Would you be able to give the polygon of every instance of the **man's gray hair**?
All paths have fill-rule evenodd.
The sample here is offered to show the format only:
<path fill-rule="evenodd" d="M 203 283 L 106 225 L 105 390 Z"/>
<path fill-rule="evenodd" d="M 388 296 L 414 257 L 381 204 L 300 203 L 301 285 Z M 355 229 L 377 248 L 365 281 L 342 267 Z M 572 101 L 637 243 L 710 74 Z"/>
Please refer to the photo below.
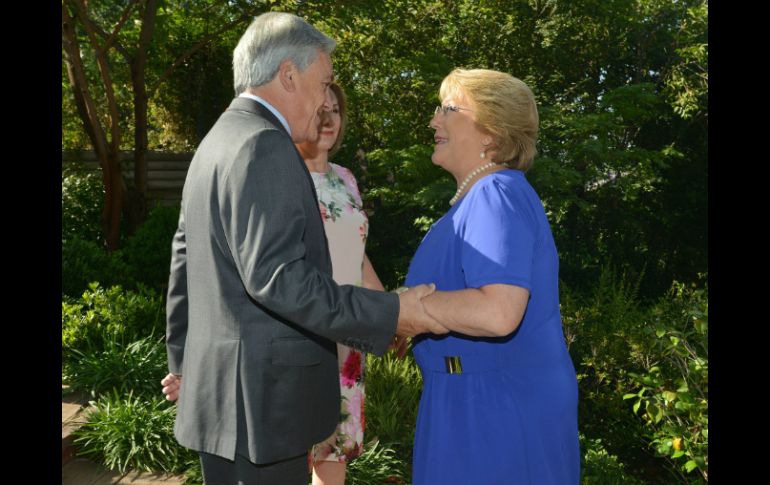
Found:
<path fill-rule="evenodd" d="M 330 55 L 336 46 L 336 41 L 325 35 L 302 19 L 292 14 L 279 12 L 267 12 L 256 17 L 238 42 L 233 54 L 234 89 L 237 96 L 250 87 L 257 87 L 268 83 L 275 77 L 283 60 L 290 59 L 301 72 L 315 61 L 320 50 Z"/>

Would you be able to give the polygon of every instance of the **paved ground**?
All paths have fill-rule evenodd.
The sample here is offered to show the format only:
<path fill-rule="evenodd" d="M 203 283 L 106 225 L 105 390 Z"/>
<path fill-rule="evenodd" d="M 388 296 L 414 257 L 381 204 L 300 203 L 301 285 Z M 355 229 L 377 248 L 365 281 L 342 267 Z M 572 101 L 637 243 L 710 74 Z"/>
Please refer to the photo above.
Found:
<path fill-rule="evenodd" d="M 74 458 L 62 466 L 62 485 L 110 485 L 114 484 L 127 485 L 182 485 L 184 481 L 183 477 L 144 472 L 140 473 L 132 471 L 124 474 L 106 469 L 89 460 L 82 458 Z"/>

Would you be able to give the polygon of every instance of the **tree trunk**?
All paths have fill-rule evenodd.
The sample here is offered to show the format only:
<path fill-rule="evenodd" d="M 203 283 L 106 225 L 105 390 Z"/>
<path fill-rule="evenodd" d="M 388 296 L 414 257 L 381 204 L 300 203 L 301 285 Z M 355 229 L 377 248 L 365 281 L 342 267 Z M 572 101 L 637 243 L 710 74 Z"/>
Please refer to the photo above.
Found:
<path fill-rule="evenodd" d="M 99 160 L 102 167 L 103 179 L 105 187 L 105 201 L 102 216 L 102 226 L 106 238 L 108 250 L 113 251 L 119 248 L 120 240 L 120 229 L 121 215 L 123 206 L 124 186 L 118 150 L 110 150 L 106 161 Z"/>
<path fill-rule="evenodd" d="M 144 79 L 144 63 L 134 62 L 131 67 L 132 81 L 134 96 L 134 119 L 135 123 L 134 144 L 134 184 L 127 188 L 126 195 L 125 215 L 126 221 L 126 231 L 128 236 L 132 235 L 144 221 L 147 213 L 147 179 L 148 173 L 146 156 L 148 143 L 147 128 L 147 117 L 148 101 Z M 137 55 L 141 57 L 146 56 L 140 50 Z M 137 69 L 137 64 L 143 65 Z"/>
<path fill-rule="evenodd" d="M 91 140 L 93 148 L 100 165 L 105 189 L 105 198 L 101 218 L 101 222 L 108 249 L 113 250 L 118 249 L 120 237 L 120 217 L 122 206 L 123 183 L 118 156 L 117 145 L 107 140 L 107 135 L 100 121 L 96 106 L 90 91 L 81 57 L 81 51 L 74 25 L 74 19 L 67 5 L 62 4 L 62 38 L 68 75 L 75 99 L 75 103 L 85 130 Z"/>
<path fill-rule="evenodd" d="M 127 191 L 126 218 L 128 235 L 132 235 L 135 231 L 144 221 L 147 214 L 147 184 L 148 172 L 146 156 L 148 144 L 147 125 L 148 98 L 145 71 L 148 52 L 155 26 L 155 22 L 158 5 L 157 0 L 147 0 L 140 14 L 142 21 L 139 43 L 131 63 L 131 74 L 134 99 L 134 119 L 135 123 L 134 144 L 134 185 Z"/>

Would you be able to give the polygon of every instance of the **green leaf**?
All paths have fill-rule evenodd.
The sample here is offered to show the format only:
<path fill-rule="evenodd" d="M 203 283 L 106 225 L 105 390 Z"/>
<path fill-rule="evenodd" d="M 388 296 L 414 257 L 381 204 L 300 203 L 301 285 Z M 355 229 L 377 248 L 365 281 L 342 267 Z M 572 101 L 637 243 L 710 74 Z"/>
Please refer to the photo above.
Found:
<path fill-rule="evenodd" d="M 690 472 L 696 468 L 697 468 L 697 463 L 693 460 L 687 461 L 684 465 L 685 470 L 689 473 Z"/>
<path fill-rule="evenodd" d="M 675 406 L 675 410 L 686 411 L 692 408 L 693 406 L 691 403 L 684 401 L 681 400 L 676 402 Z"/>
<path fill-rule="evenodd" d="M 680 340 L 678 337 L 672 335 L 672 336 L 669 337 L 671 342 L 672 342 L 674 346 L 677 346 L 679 344 Z"/>
<path fill-rule="evenodd" d="M 649 418 L 654 420 L 655 423 L 658 423 L 662 417 L 662 413 L 661 409 L 657 406 L 653 404 L 647 407 L 647 414 Z"/>

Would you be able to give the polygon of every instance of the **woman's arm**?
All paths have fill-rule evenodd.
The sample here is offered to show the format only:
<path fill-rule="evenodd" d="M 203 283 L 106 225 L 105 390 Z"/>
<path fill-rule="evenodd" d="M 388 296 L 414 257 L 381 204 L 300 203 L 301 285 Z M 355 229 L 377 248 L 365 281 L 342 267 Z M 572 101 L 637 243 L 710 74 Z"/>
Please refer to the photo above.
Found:
<path fill-rule="evenodd" d="M 471 336 L 490 337 L 500 337 L 508 335 L 517 329 L 523 317 L 529 297 L 529 291 L 522 287 L 505 284 L 489 284 L 476 289 L 469 289 L 454 291 L 437 291 L 422 300 L 427 313 L 451 331 Z"/>
<path fill-rule="evenodd" d="M 363 269 L 363 281 L 362 286 L 369 289 L 384 291 L 385 290 L 372 265 L 366 254 L 364 254 Z M 408 350 L 409 348 L 409 338 L 395 335 L 389 348 L 394 350 L 398 358 L 403 358 Z"/>
<path fill-rule="evenodd" d="M 386 291 L 385 290 L 373 267 L 366 254 L 364 254 L 363 269 L 362 282 L 362 286 L 365 288 L 382 291 Z"/>

